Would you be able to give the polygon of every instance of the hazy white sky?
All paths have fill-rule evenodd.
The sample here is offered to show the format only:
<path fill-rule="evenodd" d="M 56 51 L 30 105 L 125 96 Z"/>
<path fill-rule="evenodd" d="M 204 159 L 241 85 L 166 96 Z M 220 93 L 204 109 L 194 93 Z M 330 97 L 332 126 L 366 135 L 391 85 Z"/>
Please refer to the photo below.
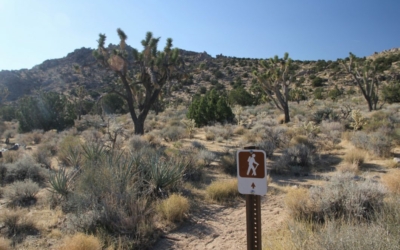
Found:
<path fill-rule="evenodd" d="M 105 33 L 108 38 L 106 43 L 118 43 L 116 28 L 122 28 L 129 37 L 126 43 L 141 50 L 140 42 L 148 31 L 152 31 L 156 37 L 160 36 L 162 47 L 167 37 L 173 38 L 175 46 L 183 49 L 200 52 L 205 51 L 213 56 L 217 54 L 240 57 L 265 58 L 277 55 L 281 56 L 287 51 L 293 59 L 306 60 L 315 60 L 320 59 L 331 60 L 346 57 L 350 51 L 359 56 L 367 56 L 373 53 L 400 46 L 400 34 L 398 25 L 400 21 L 400 0 L 394 0 L 283 0 L 159 0 L 116 0 L 112 1 L 94 0 L 0 0 L 0 70 L 31 68 L 47 59 L 60 58 L 80 47 L 97 47 L 98 33 Z"/>

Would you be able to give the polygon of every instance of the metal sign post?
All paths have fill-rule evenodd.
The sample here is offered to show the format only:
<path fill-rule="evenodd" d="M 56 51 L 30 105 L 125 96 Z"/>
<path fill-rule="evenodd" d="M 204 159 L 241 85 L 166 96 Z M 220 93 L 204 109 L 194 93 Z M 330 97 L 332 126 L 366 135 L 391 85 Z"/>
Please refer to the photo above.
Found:
<path fill-rule="evenodd" d="M 267 191 L 266 166 L 266 156 L 264 151 L 256 149 L 253 145 L 252 147 L 245 147 L 245 150 L 240 150 L 237 152 L 238 184 L 239 192 L 246 195 L 246 213 L 247 235 L 247 250 L 262 250 L 261 217 L 261 195 L 265 195 Z"/>

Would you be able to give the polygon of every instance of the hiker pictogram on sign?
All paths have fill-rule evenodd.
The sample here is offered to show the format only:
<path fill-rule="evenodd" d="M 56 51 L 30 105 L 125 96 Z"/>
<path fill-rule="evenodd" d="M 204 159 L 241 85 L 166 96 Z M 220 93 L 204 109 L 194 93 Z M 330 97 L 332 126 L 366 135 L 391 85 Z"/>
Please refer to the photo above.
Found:
<path fill-rule="evenodd" d="M 252 154 L 248 159 L 248 161 L 247 159 L 249 165 L 248 166 L 247 175 L 251 174 L 250 173 L 251 170 L 252 172 L 252 176 L 256 176 L 256 170 L 259 165 L 255 160 L 255 154 Z"/>
<path fill-rule="evenodd" d="M 267 190 L 266 167 L 266 155 L 264 151 L 255 149 L 253 150 L 239 150 L 237 153 L 237 159 L 238 181 L 238 189 L 241 194 L 265 195 Z"/>
<path fill-rule="evenodd" d="M 238 152 L 239 175 L 240 177 L 257 178 L 264 178 L 265 176 L 265 153 L 259 150 L 255 150 L 253 151 L 242 151 Z"/>

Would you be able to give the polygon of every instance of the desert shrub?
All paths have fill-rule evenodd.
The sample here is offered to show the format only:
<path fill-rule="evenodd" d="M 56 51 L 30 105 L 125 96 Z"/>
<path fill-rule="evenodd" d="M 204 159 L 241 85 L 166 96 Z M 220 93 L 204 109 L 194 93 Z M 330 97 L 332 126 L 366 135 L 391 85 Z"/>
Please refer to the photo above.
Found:
<path fill-rule="evenodd" d="M 199 151 L 198 156 L 197 156 L 199 161 L 201 162 L 206 166 L 210 166 L 211 163 L 216 160 L 217 156 L 216 154 L 212 152 L 205 149 L 203 149 Z"/>
<path fill-rule="evenodd" d="M 230 153 L 228 154 L 223 156 L 220 160 L 220 165 L 225 173 L 235 176 L 237 175 L 237 157 L 235 153 Z"/>
<path fill-rule="evenodd" d="M 216 125 L 218 126 L 211 126 L 205 127 L 206 136 L 206 139 L 209 140 L 214 140 L 218 137 L 221 137 L 226 140 L 232 137 L 233 133 L 231 126 L 228 125 L 224 126 Z M 208 137 L 210 137 L 210 139 L 207 138 Z"/>
<path fill-rule="evenodd" d="M 394 124 L 396 124 L 396 121 L 391 117 L 389 113 L 386 113 L 382 111 L 378 111 L 372 114 L 372 115 L 363 126 L 362 125 L 363 130 L 370 132 L 379 130 L 383 130 L 383 129 L 388 132 L 389 136 L 394 128 Z"/>
<path fill-rule="evenodd" d="M 264 133 L 263 133 L 261 138 L 264 140 L 268 140 L 272 142 L 273 142 L 277 149 L 278 148 L 282 148 L 280 149 L 287 147 L 291 138 L 290 139 L 287 128 L 281 127 L 268 128 L 270 127 L 266 128 Z"/>
<path fill-rule="evenodd" d="M 138 151 L 142 149 L 146 149 L 146 148 L 150 147 L 150 145 L 148 141 L 144 140 L 144 138 L 142 136 L 138 135 L 133 135 L 129 141 L 130 149 L 134 151 Z"/>
<path fill-rule="evenodd" d="M 6 183 L 11 183 L 15 181 L 22 181 L 26 179 L 29 179 L 39 184 L 43 184 L 47 179 L 48 171 L 42 168 L 34 162 L 33 158 L 27 155 L 23 156 L 25 157 L 20 158 L 17 162 L 10 164 L 6 165 L 7 169 L 7 173 L 5 179 Z"/>
<path fill-rule="evenodd" d="M 330 98 L 334 101 L 336 101 L 343 93 L 335 84 L 335 88 L 329 91 L 328 94 L 329 98 Z"/>
<path fill-rule="evenodd" d="M 96 237 L 92 235 L 88 235 L 81 233 L 77 233 L 70 237 L 66 237 L 60 250 L 100 250 L 102 249 L 102 245 L 101 240 Z"/>
<path fill-rule="evenodd" d="M 237 184 L 238 186 L 237 180 L 226 180 L 222 181 L 215 181 L 210 184 L 206 189 L 206 193 L 208 198 L 214 201 L 221 202 L 229 200 L 239 195 L 238 188 Z"/>
<path fill-rule="evenodd" d="M 32 155 L 35 161 L 42 166 L 48 169 L 52 168 L 51 167 L 51 160 L 52 154 L 51 152 L 46 145 L 42 145 L 37 148 L 37 149 Z"/>
<path fill-rule="evenodd" d="M 332 121 L 322 120 L 320 126 L 320 128 L 321 132 L 328 133 L 331 131 L 337 131 L 342 132 L 344 131 L 344 127 L 341 123 L 336 121 Z"/>
<path fill-rule="evenodd" d="M 162 129 L 160 135 L 167 141 L 176 141 L 185 137 L 186 137 L 186 130 L 183 128 L 179 126 L 167 126 Z"/>
<path fill-rule="evenodd" d="M 379 131 L 366 134 L 367 133 L 361 131 L 357 131 L 352 137 L 351 140 L 353 144 L 357 147 L 368 151 L 379 157 L 386 157 L 390 156 L 391 152 L 392 142 L 391 144 L 391 140 L 386 134 Z"/>
<path fill-rule="evenodd" d="M 303 169 L 310 167 L 315 163 L 316 157 L 315 153 L 306 145 L 301 143 L 294 146 L 290 147 L 283 152 L 281 157 L 279 161 L 281 165 L 281 166 L 288 167 L 299 167 Z"/>
<path fill-rule="evenodd" d="M 191 146 L 197 149 L 204 149 L 205 147 L 201 142 L 197 141 L 192 141 L 191 144 Z"/>
<path fill-rule="evenodd" d="M 263 140 L 263 141 L 257 143 L 256 146 L 260 149 L 266 152 L 266 157 L 271 158 L 273 155 L 275 148 L 276 150 L 276 145 L 272 142 L 267 140 Z"/>
<path fill-rule="evenodd" d="M 292 221 L 288 222 L 283 229 L 276 233 L 268 235 L 263 242 L 264 250 L 281 249 L 289 250 L 302 249 L 316 250 L 325 249 L 363 249 L 367 250 L 382 249 L 392 250 L 397 249 L 399 242 L 396 232 L 390 232 L 386 226 L 369 223 L 357 223 L 335 220 L 331 220 L 322 225 L 315 223 L 305 223 L 301 221 Z"/>
<path fill-rule="evenodd" d="M 323 221 L 327 219 L 337 219 L 339 218 L 349 220 L 361 220 L 365 219 L 369 220 L 373 218 L 375 212 L 382 208 L 383 204 L 383 200 L 386 192 L 382 185 L 367 179 L 366 180 L 356 181 L 354 174 L 346 173 L 334 175 L 324 187 L 317 186 L 310 188 L 307 195 L 302 195 L 296 194 L 303 199 L 299 199 L 300 204 L 298 205 L 291 199 L 292 204 L 287 207 L 294 218 L 317 221 Z"/>
<path fill-rule="evenodd" d="M 36 195 L 39 191 L 39 187 L 38 184 L 30 180 L 25 180 L 27 181 L 19 181 L 12 183 L 6 193 L 6 197 L 8 198 L 11 205 L 18 206 L 22 206 L 29 205 L 36 202 Z"/>
<path fill-rule="evenodd" d="M 176 194 L 172 194 L 169 198 L 166 199 L 161 201 L 157 208 L 158 211 L 161 216 L 161 217 L 170 222 L 181 221 L 183 220 L 184 216 L 188 213 L 189 209 L 189 203 L 188 199 L 180 195 Z"/>
<path fill-rule="evenodd" d="M 349 151 L 348 150 L 344 157 L 344 161 L 350 164 L 353 164 L 359 167 L 360 166 L 364 163 L 365 159 L 365 152 L 358 149 L 353 149 Z"/>
<path fill-rule="evenodd" d="M 330 108 L 326 108 L 318 110 L 313 114 L 312 121 L 313 121 L 318 124 L 325 120 L 335 121 L 339 119 L 339 117 L 337 113 Z"/>
<path fill-rule="evenodd" d="M 237 125 L 233 131 L 233 134 L 238 135 L 243 135 L 245 132 L 245 128 L 243 126 L 239 125 L 238 127 Z"/>
<path fill-rule="evenodd" d="M 21 210 L 5 210 L 0 217 L 0 220 L 7 229 L 7 236 L 13 238 L 13 243 L 19 242 L 24 236 L 37 234 L 38 231 L 34 222 L 24 216 L 25 211 Z"/>

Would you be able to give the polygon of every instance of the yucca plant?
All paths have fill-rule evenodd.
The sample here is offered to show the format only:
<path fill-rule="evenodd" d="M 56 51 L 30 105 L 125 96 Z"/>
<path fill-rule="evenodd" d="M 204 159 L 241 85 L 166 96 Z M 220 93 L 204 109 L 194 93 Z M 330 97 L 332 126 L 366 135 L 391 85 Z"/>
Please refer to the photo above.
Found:
<path fill-rule="evenodd" d="M 118 183 L 119 192 L 123 193 L 129 186 L 129 185 L 138 173 L 139 171 L 139 165 L 141 162 L 141 156 L 135 156 L 131 154 L 127 155 L 121 152 L 122 153 L 116 153 L 108 155 L 105 159 L 104 164 L 107 167 L 111 169 L 113 175 L 114 183 Z"/>
<path fill-rule="evenodd" d="M 65 170 L 65 168 L 61 168 L 56 172 L 51 174 L 49 178 L 49 183 L 50 185 L 49 190 L 54 193 L 60 194 L 62 197 L 66 197 L 69 193 L 68 183 L 69 181 L 69 177 Z"/>
<path fill-rule="evenodd" d="M 80 146 L 73 146 L 69 145 L 66 150 L 66 160 L 70 166 L 72 166 L 76 168 L 79 168 L 81 164 L 82 160 L 82 156 Z"/>
<path fill-rule="evenodd" d="M 85 158 L 86 163 L 94 164 L 95 163 L 101 161 L 102 157 L 104 157 L 106 153 L 106 150 L 104 146 L 98 143 L 87 143 L 83 145 L 82 145 L 84 160 Z"/>
<path fill-rule="evenodd" d="M 151 157 L 149 163 L 144 166 L 146 168 L 145 172 L 146 172 L 145 178 L 147 183 L 151 185 L 152 190 L 158 195 L 162 195 L 165 191 L 166 188 L 173 187 L 181 180 L 184 173 L 186 165 L 182 158 L 170 158 L 168 159 L 158 153 Z"/>

